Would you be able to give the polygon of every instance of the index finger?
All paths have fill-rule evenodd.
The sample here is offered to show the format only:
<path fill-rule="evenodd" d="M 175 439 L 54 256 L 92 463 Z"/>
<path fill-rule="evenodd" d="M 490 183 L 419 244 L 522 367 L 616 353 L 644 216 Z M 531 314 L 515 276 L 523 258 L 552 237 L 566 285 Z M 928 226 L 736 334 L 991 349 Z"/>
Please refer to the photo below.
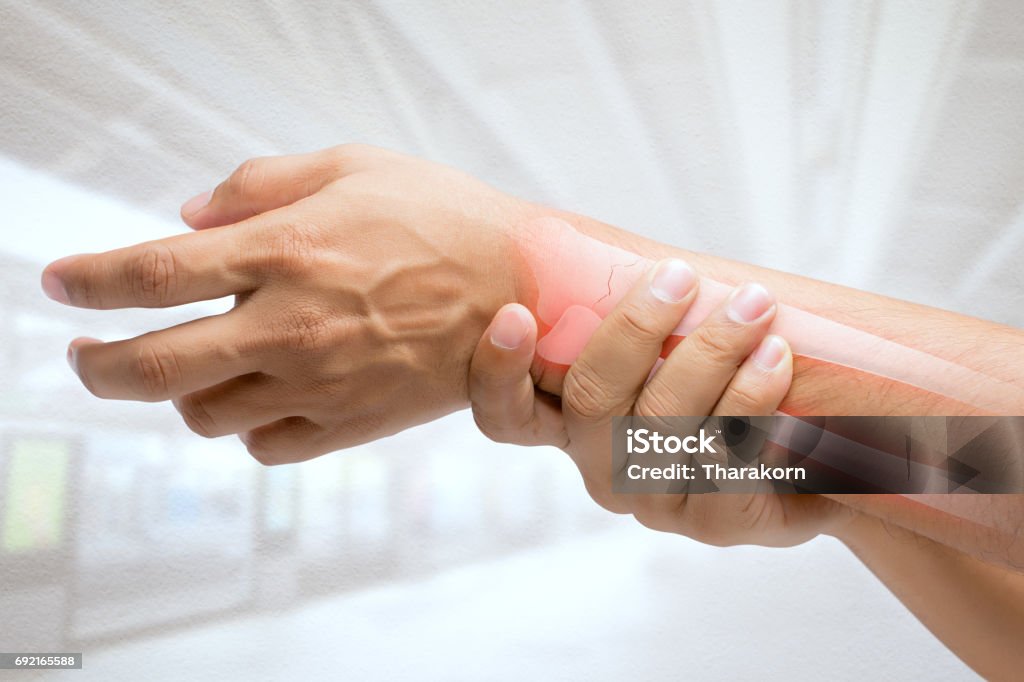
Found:
<path fill-rule="evenodd" d="M 241 245 L 246 237 L 232 225 L 143 243 L 98 254 L 80 254 L 66 257 L 49 264 L 42 273 L 42 288 L 49 297 L 62 303 L 84 308 L 107 309 L 130 307 L 165 307 L 218 298 L 251 290 L 258 284 L 250 270 L 241 266 Z"/>
<path fill-rule="evenodd" d="M 566 419 L 578 424 L 602 425 L 619 410 L 630 410 L 658 358 L 665 341 L 694 300 L 699 286 L 697 276 L 688 264 L 678 259 L 667 259 L 660 262 L 644 277 L 639 280 L 597 328 L 567 373 L 562 392 L 562 404 Z"/>

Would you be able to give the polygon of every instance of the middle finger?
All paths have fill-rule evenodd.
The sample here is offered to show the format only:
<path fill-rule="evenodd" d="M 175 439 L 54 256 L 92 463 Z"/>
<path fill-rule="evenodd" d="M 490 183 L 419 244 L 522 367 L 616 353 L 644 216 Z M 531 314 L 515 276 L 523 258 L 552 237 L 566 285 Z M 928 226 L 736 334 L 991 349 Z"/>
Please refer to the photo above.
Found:
<path fill-rule="evenodd" d="M 745 358 L 750 354 L 765 335 L 775 315 L 776 306 L 774 297 L 761 284 L 749 283 L 739 287 L 702 322 L 699 327 L 672 351 L 644 389 L 637 401 L 637 414 L 648 416 L 704 416 L 709 415 Z"/>

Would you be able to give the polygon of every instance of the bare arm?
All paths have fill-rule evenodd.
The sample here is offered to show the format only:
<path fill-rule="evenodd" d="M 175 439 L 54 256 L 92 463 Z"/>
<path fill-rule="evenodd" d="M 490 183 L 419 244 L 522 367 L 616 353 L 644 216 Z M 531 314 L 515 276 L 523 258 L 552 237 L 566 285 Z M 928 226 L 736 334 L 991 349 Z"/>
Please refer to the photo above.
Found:
<path fill-rule="evenodd" d="M 666 333 L 693 298 L 693 293 L 675 303 L 666 303 L 647 293 L 649 283 L 641 281 L 601 323 L 566 376 L 560 411 L 538 394 L 529 371 L 536 349 L 537 326 L 532 316 L 515 303 L 501 308 L 479 344 L 472 363 L 470 388 L 475 419 L 483 432 L 496 441 L 523 444 L 547 443 L 561 447 L 574 460 L 594 501 L 611 510 L 633 514 L 644 526 L 720 545 L 751 543 L 775 546 L 798 544 L 822 532 L 842 540 L 939 639 L 977 672 L 991 679 L 1013 679 L 1024 663 L 1019 644 L 1024 636 L 1024 575 L 994 565 L 818 495 L 775 495 L 770 488 L 747 494 L 687 494 L 685 487 L 670 495 L 654 487 L 645 494 L 623 494 L 611 489 L 609 421 L 618 415 L 695 414 L 771 414 L 788 387 L 790 365 L 786 353 L 784 361 L 767 370 L 754 355 L 736 365 L 771 321 L 769 315 L 754 325 L 735 325 L 720 310 L 678 347 L 649 382 L 644 379 Z M 695 402 L 694 391 L 674 392 L 670 386 L 697 386 L 718 404 Z M 729 359 L 708 352 L 710 339 L 734 353 Z M 992 501 L 981 495 L 944 496 L 972 501 L 982 509 Z M 902 497 L 865 496 L 863 500 L 910 501 Z M 663 262 L 654 273 L 667 271 Z"/>
<path fill-rule="evenodd" d="M 801 308 L 990 375 L 997 375 L 996 368 L 1002 367 L 1002 378 L 1014 386 L 1020 386 L 1024 344 L 1024 332 L 984 321 L 855 290 L 662 245 L 584 218 L 561 216 L 572 221 L 576 229 L 643 255 L 661 256 L 667 254 L 682 256 L 723 281 L 757 280 L 786 293 L 777 297 Z M 829 495 L 832 499 L 968 553 L 1019 571 L 1024 570 L 1024 495 Z M 843 415 L 919 415 L 926 414 L 967 415 L 980 413 L 977 408 L 891 379 L 795 355 L 793 384 L 781 409 L 796 414 Z M 1001 423 L 980 446 L 980 457 L 1003 457 L 992 467 L 1011 489 L 1019 489 L 1024 468 L 1024 435 L 1020 421 Z M 880 418 L 873 439 L 904 440 L 899 432 L 886 433 L 886 420 Z M 999 403 L 1000 414 L 1024 413 L 1024 404 L 1015 403 L 1012 398 Z M 966 441 L 972 436 L 972 422 L 949 420 L 949 433 L 960 428 Z M 540 379 L 545 388 L 560 391 L 557 373 L 550 382 Z"/>
<path fill-rule="evenodd" d="M 1016 679 L 1024 665 L 1024 578 L 1023 574 L 1004 569 L 867 515 L 858 515 L 836 534 L 927 628 L 969 666 L 987 679 L 1002 680 Z"/>
<path fill-rule="evenodd" d="M 559 216 L 587 235 L 654 260 L 672 256 L 685 259 L 702 275 L 730 284 L 757 279 L 776 294 L 778 301 L 992 376 L 1024 392 L 1024 332 L 1002 325 L 663 244 L 588 218 L 517 200 L 447 167 L 372 148 L 356 146 L 298 156 L 270 158 L 244 164 L 217 189 L 209 203 L 185 218 L 201 231 L 102 254 L 80 255 L 51 264 L 44 273 L 44 288 L 55 298 L 83 308 L 162 307 L 237 293 L 247 294 L 233 317 L 265 300 L 259 315 L 282 338 L 268 340 L 273 347 L 296 343 L 292 333 L 306 332 L 310 341 L 326 330 L 314 318 L 351 322 L 345 330 L 377 342 L 364 344 L 353 361 L 359 365 L 399 344 L 423 343 L 415 352 L 435 375 L 439 364 L 447 376 L 436 376 L 437 407 L 449 411 L 466 405 L 466 371 L 476 340 L 499 305 L 514 300 L 529 306 L 536 301 L 536 286 L 515 247 L 515 235 L 524 223 L 541 216 Z M 793 387 L 781 409 L 794 414 L 964 414 L 973 411 L 962 404 L 880 377 L 797 356 Z M 245 362 L 234 353 L 227 358 L 197 358 L 195 370 L 182 366 L 180 374 L 145 376 L 158 362 L 129 363 L 112 349 L 81 343 L 74 346 L 78 372 L 103 397 L 157 400 L 182 394 L 181 388 L 204 383 L 189 380 L 203 373 L 218 377 L 230 369 L 209 373 L 216 360 L 231 360 L 240 369 L 260 368 L 261 361 Z M 170 334 L 120 346 L 116 350 L 145 356 Z M 1024 410 L 1024 404 L 1005 404 L 997 413 L 1012 414 Z M 210 337 L 224 347 L 229 324 Z M 570 277 L 577 264 L 565 261 L 563 268 Z M 186 341 L 190 334 L 182 332 L 175 341 Z"/>
<path fill-rule="evenodd" d="M 752 280 L 764 283 L 782 302 L 995 378 L 1017 388 L 1012 396 L 1019 398 L 1024 387 L 1024 331 L 958 314 L 824 282 L 662 244 L 582 216 L 554 212 L 578 230 L 599 240 L 655 260 L 672 256 L 685 259 L 699 271 L 729 284 Z M 996 411 L 980 410 L 958 401 L 868 373 L 796 355 L 793 386 L 780 409 L 793 414 L 847 415 L 1020 414 L 1024 411 L 1024 402 L 1004 400 Z"/>
<path fill-rule="evenodd" d="M 185 219 L 198 232 L 105 253 L 76 255 L 49 265 L 42 278 L 48 294 L 68 304 L 89 308 L 162 307 L 238 294 L 233 311 L 126 340 L 104 343 L 85 338 L 73 341 L 69 356 L 84 384 L 99 397 L 155 401 L 172 399 L 191 429 L 207 437 L 238 433 L 254 456 L 268 464 L 302 460 L 380 437 L 468 406 L 468 366 L 476 343 L 494 312 L 506 302 L 536 303 L 536 287 L 515 248 L 516 230 L 535 217 L 559 215 L 584 233 L 649 258 L 683 257 L 699 272 L 729 284 L 756 278 L 771 288 L 780 301 L 1002 379 L 1018 389 L 1024 386 L 1024 332 L 971 318 L 661 244 L 589 219 L 517 200 L 452 169 L 373 148 L 350 146 L 307 155 L 274 158 L 243 164 L 201 207 L 189 206 Z M 963 414 L 973 412 L 967 405 L 888 379 L 796 356 L 793 383 L 782 409 L 795 414 Z M 1017 532 L 1020 507 L 999 513 Z M 1000 413 L 1024 412 L 1024 404 L 1004 404 Z M 951 525 L 939 520 L 933 538 Z M 896 520 L 895 510 L 875 510 Z M 560 393 L 558 384 L 543 387 Z"/>

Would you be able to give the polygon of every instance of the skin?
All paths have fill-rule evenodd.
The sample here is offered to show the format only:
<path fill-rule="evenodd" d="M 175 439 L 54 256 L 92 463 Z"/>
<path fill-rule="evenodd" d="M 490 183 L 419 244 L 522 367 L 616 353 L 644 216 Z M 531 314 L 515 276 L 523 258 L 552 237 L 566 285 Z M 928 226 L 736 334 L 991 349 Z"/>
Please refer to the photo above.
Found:
<path fill-rule="evenodd" d="M 539 357 L 568 366 L 599 322 L 652 263 L 640 255 L 585 235 L 561 219 L 546 217 L 519 225 L 513 237 L 537 284 L 538 296 L 533 309 L 540 323 L 554 328 L 543 334 L 537 350 Z M 1024 404 L 1024 390 L 974 370 L 783 303 L 778 311 L 771 331 L 790 340 L 796 355 L 878 375 L 971 405 L 980 410 L 1001 411 L 1006 405 Z M 686 337 L 729 292 L 731 287 L 715 280 L 704 270 L 699 294 L 673 333 L 674 337 Z"/>
<path fill-rule="evenodd" d="M 1017 680 L 1024 665 L 1024 651 L 1020 646 L 1024 633 L 1024 574 L 1003 568 L 868 514 L 857 513 L 851 521 L 832 533 L 849 548 L 926 627 L 966 664 L 987 680 Z"/>
<path fill-rule="evenodd" d="M 557 445 L 573 459 L 592 498 L 607 510 L 631 514 L 648 528 L 683 534 L 712 545 L 752 542 L 774 546 L 797 545 L 819 534 L 822 528 L 843 522 L 850 512 L 839 504 L 816 495 L 770 495 L 770 482 L 760 492 L 748 494 L 623 494 L 612 492 L 611 421 L 617 415 L 652 417 L 663 415 L 771 415 L 789 390 L 793 359 L 786 341 L 766 333 L 778 309 L 766 290 L 765 311 L 746 322 L 731 309 L 741 289 L 711 312 L 704 322 L 670 352 L 664 364 L 646 381 L 670 333 L 698 296 L 696 284 L 678 302 L 667 302 L 656 296 L 657 271 L 672 261 L 664 261 L 634 285 L 600 325 L 565 376 L 559 406 L 537 392 L 530 371 L 536 349 L 537 328 L 531 313 L 513 303 L 503 308 L 478 345 L 471 367 L 470 387 L 474 417 L 485 435 L 502 442 Z M 497 341 L 518 336 L 522 340 L 514 347 Z M 515 335 L 510 330 L 516 323 L 523 329 Z"/>
<path fill-rule="evenodd" d="M 548 444 L 562 448 L 575 462 L 592 497 L 608 510 L 633 514 L 643 525 L 719 545 L 749 543 L 773 546 L 796 544 L 824 532 L 838 538 L 955 654 L 986 679 L 1015 680 L 1024 665 L 1024 653 L 1018 644 L 1024 631 L 1024 574 L 1012 572 L 845 505 L 817 495 L 726 494 L 621 495 L 610 490 L 611 417 L 623 414 L 769 415 L 776 409 L 789 385 L 793 362 L 789 351 L 769 370 L 747 353 L 764 337 L 774 311 L 752 324 L 740 325 L 717 309 L 698 330 L 675 348 L 650 380 L 646 379 L 667 335 L 694 298 L 694 291 L 677 304 L 668 304 L 650 295 L 650 277 L 636 285 L 594 332 L 565 377 L 560 404 L 536 388 L 530 371 L 536 350 L 537 326 L 532 314 L 514 303 L 501 308 L 477 348 L 471 366 L 470 387 L 474 417 L 483 432 L 496 441 L 525 445 Z M 701 396 L 672 388 L 701 386 Z"/>
<path fill-rule="evenodd" d="M 187 217 L 197 232 L 101 254 L 73 256 L 51 264 L 43 274 L 45 290 L 72 305 L 91 308 L 162 307 L 235 294 L 237 303 L 230 312 L 130 339 L 105 343 L 83 337 L 71 343 L 68 359 L 86 387 L 99 397 L 150 401 L 173 400 L 189 428 L 206 437 L 238 433 L 254 457 L 267 464 L 297 461 L 375 439 L 466 406 L 466 371 L 474 344 L 496 308 L 516 295 L 500 246 L 511 221 L 521 219 L 521 203 L 450 169 L 370 148 L 346 147 L 300 157 L 247 162 L 216 190 L 209 205 Z"/>
<path fill-rule="evenodd" d="M 172 400 L 189 427 L 205 437 L 237 433 L 254 457 L 265 464 L 294 462 L 375 439 L 469 405 L 468 369 L 475 345 L 495 312 L 509 301 L 535 306 L 539 291 L 514 237 L 519 226 L 548 215 L 560 218 L 590 237 L 654 260 L 672 256 L 683 258 L 698 272 L 730 285 L 756 279 L 786 303 L 1000 378 L 1019 388 L 1024 386 L 1024 354 L 1012 352 L 1024 345 L 1023 332 L 967 317 L 663 245 L 580 216 L 520 201 L 453 169 L 371 147 L 348 145 L 315 153 L 247 161 L 211 194 L 183 206 L 183 218 L 196 232 L 98 254 L 75 255 L 50 264 L 43 272 L 44 291 L 59 301 L 88 308 L 163 307 L 235 294 L 232 311 L 132 339 L 106 342 L 81 337 L 70 344 L 69 359 L 85 386 L 99 397 L 153 401 Z M 973 414 L 972 407 L 895 381 L 796 356 L 791 387 L 779 408 L 793 414 Z M 1004 495 L 990 505 L 983 522 L 999 529 L 988 558 L 1012 563 L 1023 559 L 1024 535 L 1018 532 L 1024 509 L 1020 496 Z M 962 549 L 973 552 L 976 531 L 961 524 L 938 522 L 932 536 L 951 534 Z M 542 389 L 559 394 L 566 366 L 539 366 L 533 376 Z M 891 521 L 920 512 L 896 505 L 884 512 Z M 1024 406 L 1007 403 L 1005 413 L 1019 412 Z"/>

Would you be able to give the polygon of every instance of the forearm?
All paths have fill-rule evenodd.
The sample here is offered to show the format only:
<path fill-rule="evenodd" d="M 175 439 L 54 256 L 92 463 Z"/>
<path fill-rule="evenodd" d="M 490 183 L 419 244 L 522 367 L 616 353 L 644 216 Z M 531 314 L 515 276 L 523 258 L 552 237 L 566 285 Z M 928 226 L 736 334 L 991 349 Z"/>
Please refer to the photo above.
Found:
<path fill-rule="evenodd" d="M 877 362 L 880 353 L 924 354 L 943 370 L 970 372 L 1010 390 L 996 396 L 997 413 L 1021 412 L 1024 406 L 1014 400 L 1022 383 L 1020 353 L 1008 352 L 1024 342 L 1022 332 L 972 318 L 660 244 L 586 218 L 555 213 L 575 228 L 558 237 L 559 226 L 551 221 L 536 220 L 522 228 L 524 260 L 557 262 L 524 264 L 532 284 L 556 289 L 556 294 L 526 291 L 541 319 L 549 324 L 562 308 L 613 296 L 613 289 L 623 287 L 624 272 L 640 273 L 643 268 L 631 266 L 639 258 L 656 259 L 678 255 L 691 262 L 703 277 L 730 284 L 755 278 L 773 289 L 779 299 L 825 325 L 840 323 L 839 336 L 829 342 L 842 346 L 848 329 L 855 341 L 866 333 L 880 337 L 874 353 L 863 358 L 865 364 Z M 792 414 L 844 415 L 878 415 L 871 432 L 872 444 L 903 457 L 906 435 L 898 421 L 887 421 L 880 415 L 977 414 L 980 408 L 890 377 L 800 356 L 801 339 L 787 336 L 797 357 L 792 387 L 781 409 Z M 1024 565 L 1024 545 L 1019 530 L 1024 513 L 1018 496 L 942 495 L 928 497 L 928 504 L 902 496 L 836 496 L 837 500 L 966 552 L 1016 568 Z M 1020 445 L 1023 436 L 1010 421 L 997 425 L 994 443 L 992 429 L 983 436 L 975 433 L 972 421 L 946 421 L 942 443 L 963 458 L 959 443 L 980 443 L 980 465 L 968 458 L 966 462 L 996 474 L 1005 489 L 1019 489 L 1021 472 Z M 541 374 L 541 387 L 558 392 L 557 372 Z M 859 441 L 867 433 L 841 434 Z M 592 279 L 591 286 L 580 286 L 579 279 Z M 550 244 L 551 254 L 536 244 Z M 537 216 L 552 215 L 540 208 Z M 589 304 L 599 314 L 599 303 Z M 562 321 L 550 333 L 556 336 Z"/>
<path fill-rule="evenodd" d="M 1019 646 L 1024 637 L 1024 576 L 987 563 L 931 540 L 865 515 L 859 515 L 836 534 L 919 620 L 952 651 L 977 672 L 988 679 L 1013 679 L 1024 667 L 1024 650 Z"/>
<path fill-rule="evenodd" d="M 839 503 L 889 524 L 894 524 L 915 534 L 985 561 L 1024 575 L 1024 494 L 921 494 L 917 495 L 825 495 Z"/>
<path fill-rule="evenodd" d="M 675 256 L 688 260 L 701 275 L 729 284 L 756 279 L 771 289 L 781 302 L 849 327 L 928 354 L 980 374 L 997 377 L 1010 388 L 1008 398 L 995 402 L 996 409 L 980 409 L 948 395 L 940 395 L 887 377 L 801 356 L 797 349 L 792 389 L 781 409 L 792 414 L 842 415 L 847 414 L 900 415 L 993 413 L 1010 414 L 1024 411 L 1024 404 L 1013 404 L 1024 388 L 1024 334 L 1020 330 L 924 306 L 709 255 L 689 251 L 647 239 L 585 217 L 539 209 L 537 215 L 555 215 L 570 223 L 583 234 L 651 259 Z M 573 264 L 566 264 L 569 273 Z"/>
<path fill-rule="evenodd" d="M 266 461 L 306 457 L 380 437 L 468 405 L 467 372 L 475 343 L 497 309 L 509 301 L 538 302 L 515 242 L 523 225 L 543 216 L 562 216 L 603 248 L 618 244 L 632 262 L 674 254 L 688 258 L 703 278 L 695 309 L 713 279 L 719 287 L 745 279 L 761 279 L 782 301 L 774 321 L 819 313 L 874 341 L 879 336 L 1001 377 L 1022 391 L 1022 360 L 1004 352 L 1021 344 L 1019 331 L 663 245 L 593 221 L 518 200 L 444 166 L 361 145 L 347 145 L 311 154 L 251 160 L 243 164 L 196 209 L 189 201 L 186 220 L 199 231 L 101 254 L 81 254 L 52 263 L 43 274 L 43 288 L 57 301 L 86 308 L 165 307 L 237 294 L 235 308 L 227 314 L 113 343 L 78 338 L 69 348 L 69 358 L 85 386 L 99 397 L 142 400 L 175 400 L 188 426 L 206 436 L 242 433 L 250 450 Z M 899 382 L 808 359 L 797 343 L 822 343 L 814 334 L 784 334 L 798 357 L 793 388 L 782 409 L 795 414 L 968 413 L 969 407 Z M 608 272 L 592 281 L 577 277 L 571 252 L 556 263 L 563 282 L 583 281 L 602 292 Z M 1013 412 L 1021 407 L 1000 405 L 997 412 Z M 260 411 L 238 407 L 256 404 Z M 534 244 L 543 253 L 543 238 Z"/>

